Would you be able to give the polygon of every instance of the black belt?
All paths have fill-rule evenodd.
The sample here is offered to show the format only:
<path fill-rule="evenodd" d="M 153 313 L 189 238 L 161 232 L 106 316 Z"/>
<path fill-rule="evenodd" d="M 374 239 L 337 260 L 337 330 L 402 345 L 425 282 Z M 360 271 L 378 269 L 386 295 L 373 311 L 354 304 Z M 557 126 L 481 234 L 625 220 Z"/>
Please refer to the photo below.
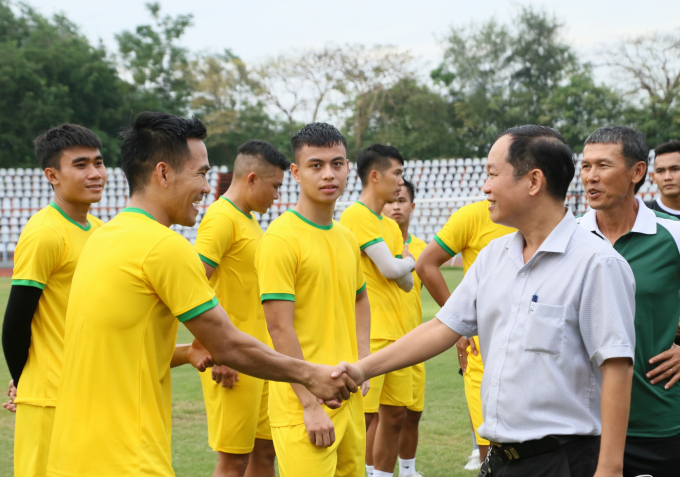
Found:
<path fill-rule="evenodd" d="M 508 464 L 556 450 L 559 446 L 587 436 L 576 435 L 572 436 L 547 436 L 543 438 L 519 443 L 497 443 L 491 442 L 494 453 L 499 459 Z"/>

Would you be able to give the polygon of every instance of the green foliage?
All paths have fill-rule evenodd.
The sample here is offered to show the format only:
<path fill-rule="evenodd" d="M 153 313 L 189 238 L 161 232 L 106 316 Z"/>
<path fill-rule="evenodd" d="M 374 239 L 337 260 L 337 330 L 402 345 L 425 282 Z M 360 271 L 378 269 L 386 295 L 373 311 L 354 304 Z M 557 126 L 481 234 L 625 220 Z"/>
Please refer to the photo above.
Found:
<path fill-rule="evenodd" d="M 104 144 L 103 152 L 107 158 L 118 156 L 118 145 L 115 136 L 119 127 L 125 86 L 117 75 L 114 65 L 108 60 L 103 47 L 93 47 L 78 31 L 77 27 L 61 14 L 48 19 L 22 3 L 15 14 L 7 0 L 0 0 L 0 167 L 19 166 L 37 166 L 33 152 L 32 140 L 45 130 L 65 122 L 79 123 L 91 128 L 99 135 Z"/>

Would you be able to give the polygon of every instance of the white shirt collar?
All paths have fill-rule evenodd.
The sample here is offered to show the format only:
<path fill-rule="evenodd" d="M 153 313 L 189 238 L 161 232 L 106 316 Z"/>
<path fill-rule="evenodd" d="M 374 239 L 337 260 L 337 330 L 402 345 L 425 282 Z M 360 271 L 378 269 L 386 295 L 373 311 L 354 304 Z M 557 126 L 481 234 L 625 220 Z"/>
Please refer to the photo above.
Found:
<path fill-rule="evenodd" d="M 540 246 L 534 255 L 535 257 L 544 252 L 565 253 L 570 240 L 578 225 L 570 209 L 565 209 L 565 215 L 558 225 L 554 228 Z M 523 256 L 525 241 L 524 236 L 518 231 L 505 247 L 509 251 L 509 256 L 515 260 L 521 260 L 521 266 L 525 265 Z"/>
<path fill-rule="evenodd" d="M 657 233 L 657 229 L 656 214 L 652 210 L 648 208 L 640 198 L 636 196 L 635 199 L 638 204 L 638 211 L 635 222 L 631 231 L 632 232 L 649 235 L 653 235 Z M 581 225 L 588 230 L 604 237 L 597 224 L 596 214 L 596 210 L 590 210 L 589 212 L 585 213 L 581 219 Z"/>

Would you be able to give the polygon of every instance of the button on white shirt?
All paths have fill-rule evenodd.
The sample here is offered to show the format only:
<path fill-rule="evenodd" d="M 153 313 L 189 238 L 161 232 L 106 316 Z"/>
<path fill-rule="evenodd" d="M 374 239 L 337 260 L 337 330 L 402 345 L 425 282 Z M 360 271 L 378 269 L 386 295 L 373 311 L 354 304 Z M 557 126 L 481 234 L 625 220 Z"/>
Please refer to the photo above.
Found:
<path fill-rule="evenodd" d="M 462 336 L 479 336 L 480 350 L 485 367 L 481 391 L 484 422 L 478 430 L 479 435 L 494 442 L 522 442 L 551 435 L 601 435 L 600 398 L 602 376 L 599 367 L 606 359 L 621 357 L 633 358 L 635 343 L 634 318 L 635 279 L 629 265 L 613 248 L 578 225 L 571 212 L 567 211 L 564 218 L 546 239 L 532 258 L 526 264 L 523 259 L 524 237 L 518 232 L 494 240 L 481 252 L 461 283 L 437 315 L 438 319 Z"/>

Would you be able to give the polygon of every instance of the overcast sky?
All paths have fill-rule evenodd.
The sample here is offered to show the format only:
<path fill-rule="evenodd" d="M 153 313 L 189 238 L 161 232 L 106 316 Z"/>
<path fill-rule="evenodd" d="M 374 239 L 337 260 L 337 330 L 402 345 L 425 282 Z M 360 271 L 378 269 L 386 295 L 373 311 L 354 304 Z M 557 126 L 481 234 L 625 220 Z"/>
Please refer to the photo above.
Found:
<path fill-rule="evenodd" d="M 197 0 L 191 1 L 161 0 L 162 12 L 172 14 L 193 13 L 195 25 L 187 31 L 182 43 L 194 51 L 219 51 L 227 47 L 249 63 L 296 48 L 314 47 L 329 43 L 391 44 L 408 49 L 431 67 L 440 61 L 442 50 L 438 40 L 446 34 L 450 27 L 485 21 L 493 16 L 501 22 L 513 16 L 522 4 L 540 6 L 566 23 L 566 38 L 582 53 L 586 54 L 617 38 L 655 31 L 665 31 L 680 27 L 680 0 L 575 0 L 563 1 L 439 0 L 322 1 L 280 0 L 259 0 L 233 1 Z M 150 18 L 144 7 L 144 0 L 25 0 L 45 15 L 63 11 L 93 41 L 103 40 L 110 50 L 116 50 L 114 34 L 149 22 Z"/>

